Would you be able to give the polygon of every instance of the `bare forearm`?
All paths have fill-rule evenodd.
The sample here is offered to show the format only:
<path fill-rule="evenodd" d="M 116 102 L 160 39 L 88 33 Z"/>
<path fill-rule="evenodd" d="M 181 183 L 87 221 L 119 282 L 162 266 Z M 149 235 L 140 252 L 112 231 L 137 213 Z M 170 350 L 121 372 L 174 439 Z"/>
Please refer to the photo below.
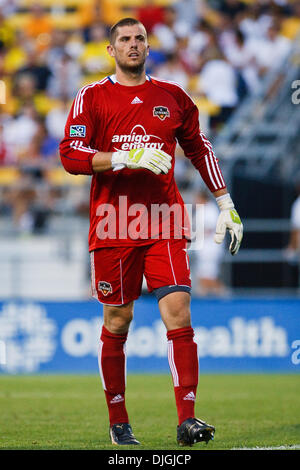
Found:
<path fill-rule="evenodd" d="M 297 250 L 300 246 L 300 231 L 295 229 L 292 229 L 290 236 L 289 244 L 289 248 L 293 250 Z"/>
<path fill-rule="evenodd" d="M 227 192 L 228 192 L 226 187 L 224 188 L 219 190 L 212 193 L 214 196 L 216 198 L 221 196 L 227 194 Z"/>
<path fill-rule="evenodd" d="M 95 172 L 101 172 L 106 171 L 112 169 L 112 164 L 111 160 L 112 156 L 112 152 L 97 152 L 94 156 L 92 160 L 92 165 L 94 173 Z"/>

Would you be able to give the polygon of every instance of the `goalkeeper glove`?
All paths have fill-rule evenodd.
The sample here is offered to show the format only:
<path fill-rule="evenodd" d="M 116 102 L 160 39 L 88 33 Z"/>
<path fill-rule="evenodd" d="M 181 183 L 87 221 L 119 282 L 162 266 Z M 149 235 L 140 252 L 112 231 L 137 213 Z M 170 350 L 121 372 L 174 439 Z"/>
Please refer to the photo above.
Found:
<path fill-rule="evenodd" d="M 231 242 L 229 248 L 229 250 L 232 255 L 236 255 L 240 247 L 241 242 L 243 237 L 243 226 L 240 218 L 236 210 L 235 210 L 233 202 L 229 194 L 228 193 L 215 199 L 220 209 L 220 213 L 217 222 L 216 231 L 214 239 L 216 243 L 220 244 L 224 239 L 227 228 L 231 236 Z"/>
<path fill-rule="evenodd" d="M 125 166 L 130 169 L 147 169 L 153 172 L 157 175 L 161 173 L 167 174 L 172 165 L 172 157 L 165 152 L 161 150 L 141 148 L 133 149 L 129 151 L 119 151 L 113 152 L 112 157 L 112 166 L 114 170 L 123 169 Z"/>

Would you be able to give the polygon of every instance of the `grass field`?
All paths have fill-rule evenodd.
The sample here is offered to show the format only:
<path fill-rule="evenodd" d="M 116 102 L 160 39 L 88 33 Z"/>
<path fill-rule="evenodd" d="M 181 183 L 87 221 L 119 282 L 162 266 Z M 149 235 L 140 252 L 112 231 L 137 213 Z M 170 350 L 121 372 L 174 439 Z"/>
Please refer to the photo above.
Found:
<path fill-rule="evenodd" d="M 0 449 L 117 449 L 109 443 L 108 426 L 106 406 L 100 380 L 97 376 L 73 375 L 40 375 L 36 376 L 0 376 Z M 201 443 L 194 446 L 188 450 L 292 446 L 300 449 L 300 375 L 201 375 L 196 406 L 197 416 L 216 426 L 215 440 L 207 445 Z M 142 444 L 138 449 L 166 450 L 179 449 L 176 443 L 176 427 L 177 423 L 171 379 L 168 375 L 129 375 L 127 382 L 127 407 L 135 434 Z"/>

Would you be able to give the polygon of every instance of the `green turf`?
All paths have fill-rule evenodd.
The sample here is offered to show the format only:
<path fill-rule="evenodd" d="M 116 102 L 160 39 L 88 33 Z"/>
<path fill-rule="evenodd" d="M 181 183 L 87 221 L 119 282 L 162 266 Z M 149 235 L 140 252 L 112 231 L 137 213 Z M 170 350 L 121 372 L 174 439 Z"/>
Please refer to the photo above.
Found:
<path fill-rule="evenodd" d="M 106 406 L 100 380 L 97 376 L 73 375 L 40 376 L 0 376 L 0 449 L 116 449 L 108 440 L 108 427 Z M 215 441 L 208 444 L 197 444 L 190 450 L 207 449 L 227 449 L 245 447 L 259 447 L 300 445 L 300 375 L 292 375 L 201 375 L 199 385 L 196 406 L 197 416 L 216 426 Z M 138 449 L 178 449 L 176 442 L 176 429 L 177 421 L 171 380 L 168 375 L 129 375 L 127 382 L 127 406 L 134 432 L 142 444 Z"/>

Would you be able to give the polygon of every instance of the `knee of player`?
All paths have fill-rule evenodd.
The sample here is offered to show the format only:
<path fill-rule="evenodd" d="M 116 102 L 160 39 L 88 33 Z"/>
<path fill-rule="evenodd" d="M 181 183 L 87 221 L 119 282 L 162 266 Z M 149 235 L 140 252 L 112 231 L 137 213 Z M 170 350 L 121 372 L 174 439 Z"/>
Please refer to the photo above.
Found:
<path fill-rule="evenodd" d="M 176 292 L 168 295 L 162 298 L 159 302 L 159 306 L 162 318 L 164 322 L 168 329 L 172 329 L 185 327 L 190 326 L 191 322 L 190 303 L 190 298 L 188 294 Z"/>
<path fill-rule="evenodd" d="M 104 313 L 104 324 L 108 330 L 112 333 L 117 334 L 122 334 L 127 332 L 129 328 L 131 322 L 133 318 L 133 307 L 129 304 L 128 306 L 116 307 L 111 307 L 105 308 Z"/>
<path fill-rule="evenodd" d="M 173 292 L 160 300 L 159 305 L 165 310 L 171 312 L 175 316 L 190 317 L 190 295 L 184 292 Z"/>
<path fill-rule="evenodd" d="M 107 326 L 110 331 L 115 334 L 124 334 L 128 332 L 131 321 L 131 319 L 125 318 L 115 317 L 117 318 L 110 319 Z"/>
<path fill-rule="evenodd" d="M 185 327 L 190 325 L 191 321 L 191 316 L 190 309 L 183 305 L 182 304 L 182 308 L 180 310 L 180 305 L 178 309 L 174 309 L 174 311 L 171 311 L 170 314 L 172 315 L 173 319 L 177 321 L 178 327 Z"/>

